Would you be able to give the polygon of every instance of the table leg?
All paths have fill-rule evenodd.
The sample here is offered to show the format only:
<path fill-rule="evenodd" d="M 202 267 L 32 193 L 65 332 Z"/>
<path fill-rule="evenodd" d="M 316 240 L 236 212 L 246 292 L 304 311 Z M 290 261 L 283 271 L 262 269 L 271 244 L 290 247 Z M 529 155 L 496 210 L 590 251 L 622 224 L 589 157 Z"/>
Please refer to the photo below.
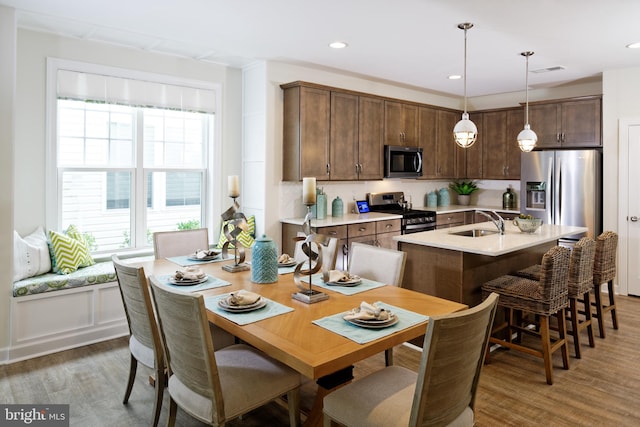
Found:
<path fill-rule="evenodd" d="M 316 381 L 318 387 L 311 411 L 309 413 L 303 425 L 305 427 L 315 426 L 318 427 L 322 426 L 323 418 L 323 398 L 332 391 L 342 386 L 347 384 L 353 380 L 353 366 L 350 366 L 334 373 L 320 378 Z"/>

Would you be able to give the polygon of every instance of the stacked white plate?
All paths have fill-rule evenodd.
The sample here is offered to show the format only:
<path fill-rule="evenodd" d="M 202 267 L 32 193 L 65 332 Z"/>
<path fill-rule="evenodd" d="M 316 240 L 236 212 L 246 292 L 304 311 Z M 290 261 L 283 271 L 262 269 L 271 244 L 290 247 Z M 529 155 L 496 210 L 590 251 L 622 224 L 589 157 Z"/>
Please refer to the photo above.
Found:
<path fill-rule="evenodd" d="M 361 319 L 344 319 L 348 322 L 354 325 L 365 328 L 379 329 L 388 327 L 393 325 L 397 323 L 400 319 L 394 314 L 389 312 L 389 317 L 383 320 L 373 319 L 367 319 L 369 320 Z"/>
<path fill-rule="evenodd" d="M 206 274 L 204 277 L 197 279 L 189 279 L 181 278 L 179 279 L 174 276 L 170 276 L 168 280 L 171 284 L 177 285 L 188 286 L 194 285 L 206 282 L 208 280 L 208 276 Z"/>
<path fill-rule="evenodd" d="M 225 298 L 218 301 L 219 307 L 225 311 L 238 313 L 243 312 L 247 312 L 257 310 L 262 308 L 266 306 L 267 302 L 264 298 L 260 297 L 257 301 L 251 304 L 241 305 L 235 305 L 229 304 Z"/>
<path fill-rule="evenodd" d="M 208 261 L 213 260 L 219 257 L 221 252 L 221 250 L 208 250 L 210 251 L 205 251 L 206 255 L 204 256 L 198 256 L 198 252 L 189 255 L 188 258 L 189 260 L 198 261 Z"/>

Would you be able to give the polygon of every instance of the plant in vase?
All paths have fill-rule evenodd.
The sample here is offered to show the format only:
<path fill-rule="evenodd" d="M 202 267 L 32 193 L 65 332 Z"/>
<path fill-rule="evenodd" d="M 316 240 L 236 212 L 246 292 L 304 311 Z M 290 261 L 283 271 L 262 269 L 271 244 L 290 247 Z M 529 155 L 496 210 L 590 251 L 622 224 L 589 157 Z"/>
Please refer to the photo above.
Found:
<path fill-rule="evenodd" d="M 470 195 L 479 189 L 473 180 L 467 181 L 456 181 L 452 182 L 449 186 L 453 191 L 457 193 L 458 201 L 458 205 L 468 205 L 470 201 Z"/>

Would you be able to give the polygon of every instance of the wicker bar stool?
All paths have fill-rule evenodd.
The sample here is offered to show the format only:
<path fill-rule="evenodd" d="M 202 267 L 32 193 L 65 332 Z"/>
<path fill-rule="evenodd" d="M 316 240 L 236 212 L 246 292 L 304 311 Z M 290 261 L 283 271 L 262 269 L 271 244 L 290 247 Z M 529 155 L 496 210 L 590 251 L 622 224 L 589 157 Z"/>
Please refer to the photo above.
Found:
<path fill-rule="evenodd" d="M 612 320 L 614 329 L 618 329 L 618 323 L 614 293 L 613 280 L 617 274 L 616 264 L 616 260 L 618 240 L 618 236 L 615 232 L 609 231 L 605 231 L 596 238 L 596 246 L 593 277 L 593 282 L 595 297 L 595 303 L 596 313 L 593 315 L 598 319 L 599 333 L 601 338 L 605 338 L 604 319 L 605 314 L 611 311 Z M 603 303 L 602 287 L 601 285 L 606 282 L 607 283 L 608 297 L 608 304 Z"/>
<path fill-rule="evenodd" d="M 568 287 L 567 283 L 569 258 L 569 249 L 557 246 L 548 250 L 542 258 L 541 269 L 541 275 L 538 281 L 511 275 L 505 275 L 485 283 L 482 287 L 483 299 L 493 292 L 500 294 L 499 305 L 507 309 L 506 323 L 495 326 L 489 342 L 532 355 L 543 358 L 547 384 L 553 384 L 552 371 L 552 354 L 560 348 L 564 369 L 569 369 L 569 361 L 564 310 L 568 304 Z M 521 341 L 521 334 L 528 334 L 536 336 L 541 339 L 542 349 L 526 346 Z M 533 314 L 539 321 L 539 330 L 534 330 L 528 327 L 531 322 L 523 322 L 523 314 Z M 549 320 L 554 314 L 557 318 L 558 326 L 557 338 L 550 335 Z M 502 331 L 506 332 L 505 338 L 495 335 Z M 513 339 L 513 332 L 517 332 L 517 339 Z"/>
<path fill-rule="evenodd" d="M 572 328 L 566 332 L 573 337 L 576 358 L 581 358 L 580 339 L 580 332 L 586 328 L 590 347 L 595 347 L 595 343 L 591 310 L 590 292 L 593 286 L 593 274 L 596 243 L 592 238 L 584 237 L 575 244 L 569 260 L 568 289 L 569 306 L 567 310 L 567 318 Z M 539 280 L 541 272 L 541 265 L 533 265 L 515 273 L 516 276 L 528 278 L 534 280 Z M 579 305 L 582 301 L 585 311 L 579 311 Z M 584 318 L 579 317 L 582 312 Z"/>

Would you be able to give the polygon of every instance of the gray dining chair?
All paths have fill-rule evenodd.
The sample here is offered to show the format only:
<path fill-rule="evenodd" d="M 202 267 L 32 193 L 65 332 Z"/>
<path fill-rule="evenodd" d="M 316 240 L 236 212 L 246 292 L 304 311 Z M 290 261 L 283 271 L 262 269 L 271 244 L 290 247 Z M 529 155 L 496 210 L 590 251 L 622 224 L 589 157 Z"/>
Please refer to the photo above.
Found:
<path fill-rule="evenodd" d="M 244 344 L 237 344 L 215 351 L 209 327 L 203 295 L 199 294 L 190 294 L 174 291 L 165 287 L 153 275 L 150 279 L 152 293 L 168 363 L 168 387 L 170 402 L 168 426 L 174 426 L 178 406 L 193 417 L 209 425 L 222 426 L 229 421 L 280 397 L 286 394 L 291 425 L 300 425 L 299 396 L 300 374 L 287 366 L 270 358 L 256 349 Z"/>
<path fill-rule="evenodd" d="M 386 367 L 330 393 L 323 399 L 323 426 L 330 427 L 332 420 L 348 427 L 411 427 L 427 425 L 438 425 L 473 426 L 475 398 L 493 321 L 497 307 L 498 294 L 491 294 L 484 302 L 470 309 L 447 315 L 431 317 L 428 324 L 418 373 L 399 366 Z"/>
<path fill-rule="evenodd" d="M 133 267 L 122 263 L 117 255 L 113 255 L 112 260 L 115 270 L 130 332 L 129 346 L 130 352 L 130 369 L 123 404 L 127 404 L 135 381 L 138 363 L 139 362 L 155 371 L 155 392 L 153 426 L 158 424 L 162 404 L 164 387 L 164 376 L 165 364 L 164 353 L 156 320 L 154 313 L 147 280 L 142 267 Z"/>
<path fill-rule="evenodd" d="M 154 251 L 155 259 L 171 257 L 191 254 L 198 250 L 209 250 L 208 229 L 206 228 L 157 232 L 153 233 Z"/>
<path fill-rule="evenodd" d="M 403 279 L 406 260 L 406 253 L 402 251 L 375 246 L 357 242 L 352 242 L 349 254 L 349 273 L 355 275 L 368 279 L 384 283 L 389 285 L 401 287 Z M 393 363 L 393 348 L 385 350 L 385 365 L 390 367 Z"/>

